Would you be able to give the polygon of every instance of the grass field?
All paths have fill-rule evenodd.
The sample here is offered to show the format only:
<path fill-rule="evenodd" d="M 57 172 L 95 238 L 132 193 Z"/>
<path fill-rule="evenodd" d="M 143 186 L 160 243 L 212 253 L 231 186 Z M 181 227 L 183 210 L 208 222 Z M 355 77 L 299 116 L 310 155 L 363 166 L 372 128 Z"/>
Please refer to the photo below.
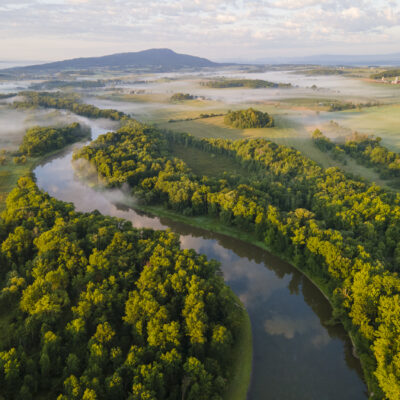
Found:
<path fill-rule="evenodd" d="M 30 172 L 37 163 L 37 159 L 28 159 L 26 163 L 21 165 L 15 165 L 10 159 L 6 165 L 0 166 L 0 212 L 5 208 L 5 201 L 9 193 L 15 186 L 18 180 L 21 176 L 29 174 Z"/>
<path fill-rule="evenodd" d="M 355 111 L 349 111 L 338 114 L 335 119 L 342 125 L 352 130 L 355 130 L 360 132 L 382 137 L 384 145 L 396 151 L 400 151 L 400 104 L 396 104 L 392 105 L 387 105 L 376 107 L 366 108 L 359 112 Z"/>
<path fill-rule="evenodd" d="M 196 148 L 188 147 L 178 144 L 174 144 L 172 148 L 173 154 L 174 156 L 183 160 L 192 170 L 195 174 L 201 176 L 206 175 L 214 177 L 222 177 L 225 171 L 231 173 L 246 176 L 249 172 L 242 168 L 240 164 L 227 156 L 221 155 L 216 156 Z"/>
<path fill-rule="evenodd" d="M 275 127 L 258 129 L 236 129 L 225 125 L 223 116 L 197 120 L 172 123 L 158 123 L 158 127 L 176 131 L 189 133 L 200 138 L 215 138 L 234 139 L 261 137 L 283 145 L 293 147 L 325 168 L 338 167 L 349 173 L 363 178 L 389 189 L 388 181 L 382 179 L 373 169 L 361 166 L 348 156 L 345 164 L 334 159 L 328 154 L 318 149 L 314 144 L 311 138 L 311 133 L 315 126 L 306 127 L 290 118 L 291 113 L 277 105 L 266 105 L 258 108 L 271 113 L 275 120 Z M 195 173 L 207 170 L 215 175 L 220 166 L 224 166 L 223 162 L 211 159 L 203 160 L 200 167 L 196 169 L 196 165 L 202 158 L 201 154 L 187 156 L 183 149 L 175 154 L 185 160 Z M 384 143 L 389 143 L 389 147 L 396 150 L 393 139 L 398 141 L 400 151 L 400 135 L 394 135 L 395 121 L 399 120 L 398 126 L 400 132 L 400 106 L 398 106 L 398 115 L 392 117 L 391 127 L 393 131 L 392 136 L 384 135 Z M 397 106 L 384 107 L 383 112 L 379 106 L 360 112 L 373 115 L 379 112 L 383 114 L 392 113 Z M 357 116 L 357 112 L 343 112 L 334 114 L 348 118 Z M 353 130 L 340 121 L 343 126 L 342 130 L 347 134 Z M 227 165 L 226 168 L 234 168 Z"/>
<path fill-rule="evenodd" d="M 230 359 L 231 371 L 230 373 L 231 377 L 224 396 L 224 400 L 245 400 L 247 397 L 247 392 L 250 384 L 252 365 L 252 336 L 250 319 L 244 308 L 238 308 L 238 314 L 236 318 L 236 321 L 238 325 L 237 334 L 237 341 L 236 346 L 231 354 L 231 361 Z"/>

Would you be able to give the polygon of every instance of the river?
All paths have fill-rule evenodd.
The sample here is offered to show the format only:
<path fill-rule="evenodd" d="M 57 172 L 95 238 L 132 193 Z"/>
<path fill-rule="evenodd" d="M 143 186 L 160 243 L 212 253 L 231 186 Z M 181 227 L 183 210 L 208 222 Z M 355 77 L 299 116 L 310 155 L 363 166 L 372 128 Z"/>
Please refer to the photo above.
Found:
<path fill-rule="evenodd" d="M 325 324 L 331 315 L 330 305 L 321 293 L 299 272 L 289 264 L 261 249 L 233 238 L 196 228 L 164 218 L 149 216 L 122 205 L 124 194 L 118 190 L 98 192 L 83 183 L 75 176 L 71 162 L 73 147 L 38 166 L 35 171 L 38 186 L 60 200 L 74 203 L 77 210 L 87 212 L 98 209 L 101 213 L 130 220 L 134 226 L 161 229 L 169 228 L 180 235 L 182 248 L 192 248 L 220 262 L 225 281 L 242 301 L 250 317 L 253 337 L 253 370 L 248 400 L 350 400 L 367 399 L 367 393 L 358 360 L 353 357 L 350 340 L 341 326 L 332 327 Z M 107 120 L 91 120 L 81 117 L 75 118 L 91 126 L 93 139 L 113 128 Z M 73 146 L 79 147 L 82 143 Z"/>

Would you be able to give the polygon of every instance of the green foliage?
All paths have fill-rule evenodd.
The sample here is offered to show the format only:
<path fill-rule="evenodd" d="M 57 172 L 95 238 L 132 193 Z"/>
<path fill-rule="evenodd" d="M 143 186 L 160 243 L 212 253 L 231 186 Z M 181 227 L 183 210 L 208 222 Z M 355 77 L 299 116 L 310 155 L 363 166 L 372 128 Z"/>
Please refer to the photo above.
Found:
<path fill-rule="evenodd" d="M 21 155 L 23 156 L 17 156 L 13 157 L 13 160 L 14 164 L 25 164 L 27 160 L 25 155 Z"/>
<path fill-rule="evenodd" d="M 314 143 L 320 150 L 324 152 L 328 152 L 331 154 L 332 158 L 338 160 L 344 164 L 346 164 L 345 152 L 341 146 L 332 142 L 330 139 L 323 135 L 323 134 L 318 128 L 312 133 L 312 138 Z"/>
<path fill-rule="evenodd" d="M 119 219 L 104 217 L 97 212 L 86 214 L 76 213 L 71 204 L 61 202 L 40 191 L 30 178 L 21 178 L 7 200 L 7 208 L 0 216 L 0 248 L 1 278 L 4 284 L 0 297 L 0 307 L 15 307 L 14 325 L 7 343 L 0 343 L 0 386 L 7 399 L 36 398 L 45 394 L 48 398 L 69 399 L 105 399 L 140 398 L 177 400 L 182 398 L 182 381 L 187 382 L 185 389 L 192 397 L 221 399 L 229 371 L 225 354 L 232 350 L 235 339 L 235 317 L 238 307 L 220 275 L 218 264 L 191 250 L 181 250 L 178 237 L 170 232 L 133 229 L 131 223 Z"/>
<path fill-rule="evenodd" d="M 195 98 L 194 96 L 187 93 L 175 93 L 170 97 L 170 101 L 175 102 L 179 102 L 188 100 L 192 100 Z"/>
<path fill-rule="evenodd" d="M 332 103 L 331 103 L 329 107 L 328 111 L 333 112 L 346 110 L 357 109 L 355 108 L 360 107 L 353 103 L 349 102 L 344 102 L 336 101 Z"/>
<path fill-rule="evenodd" d="M 90 131 L 88 128 L 84 127 L 77 123 L 72 124 L 62 128 L 50 127 L 39 127 L 39 126 L 28 129 L 19 148 L 20 153 L 30 156 L 40 156 L 55 150 L 59 150 L 67 145 L 86 138 L 90 137 Z"/>
<path fill-rule="evenodd" d="M 268 115 L 270 114 L 256 110 L 252 108 L 246 109 L 248 110 L 232 111 L 228 112 L 224 118 L 225 124 L 229 125 L 235 128 L 243 129 L 252 128 L 266 128 L 274 126 L 274 122 L 273 118 Z"/>
<path fill-rule="evenodd" d="M 400 374 L 397 366 L 400 355 L 400 348 L 397 344 L 399 320 L 400 282 L 398 275 L 400 268 L 400 248 L 398 241 L 400 230 L 400 196 L 346 175 L 337 168 L 324 169 L 294 150 L 262 139 L 249 139 L 233 141 L 218 139 L 196 139 L 190 135 L 172 133 L 166 134 L 153 128 L 134 126 L 101 136 L 94 142 L 76 153 L 75 158 L 84 158 L 95 166 L 104 182 L 112 186 L 128 183 L 136 196 L 146 203 L 161 204 L 185 215 L 208 215 L 218 218 L 221 222 L 255 234 L 273 250 L 282 254 L 318 282 L 322 282 L 334 305 L 334 312 L 351 332 L 358 346 L 357 350 L 362 361 L 370 390 L 375 393 L 375 398 L 397 399 L 400 386 Z M 225 177 L 196 175 L 183 161 L 174 157 L 176 145 L 206 152 L 211 155 L 229 157 L 249 173 L 238 176 L 227 171 Z M 193 347 L 200 350 L 205 339 L 204 330 L 209 324 L 203 311 L 201 286 L 195 283 L 195 290 L 188 295 L 184 308 L 186 329 L 190 331 L 189 340 Z M 195 359 L 189 359 L 183 368 L 206 385 L 207 377 Z M 318 131 L 312 136 L 320 148 L 335 150 L 337 146 Z M 211 342 L 218 343 L 221 339 L 227 346 L 230 340 L 222 328 L 214 326 Z M 194 385 L 188 396 L 201 396 L 201 392 Z M 130 313 L 131 322 L 141 331 L 142 327 L 136 323 L 134 313 Z M 129 300 L 134 305 L 141 297 L 139 293 Z M 155 336 L 161 345 L 162 337 Z"/>

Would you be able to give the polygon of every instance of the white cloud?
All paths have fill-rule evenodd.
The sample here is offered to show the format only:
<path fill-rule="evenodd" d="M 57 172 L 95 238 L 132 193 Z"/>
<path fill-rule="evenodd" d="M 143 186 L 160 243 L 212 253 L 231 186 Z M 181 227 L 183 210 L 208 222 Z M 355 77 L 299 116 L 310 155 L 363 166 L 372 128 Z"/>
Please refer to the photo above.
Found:
<path fill-rule="evenodd" d="M 214 58 L 277 55 L 293 52 L 299 54 L 332 51 L 351 52 L 380 52 L 383 48 L 397 52 L 399 39 L 400 9 L 398 1 L 368 0 L 249 0 L 245 1 L 209 0 L 60 0 L 2 0 L 0 7 L 0 43 L 2 50 L 1 58 L 23 58 L 54 59 L 78 56 L 100 55 L 120 51 L 132 51 L 154 47 L 169 47 L 181 52 L 186 52 Z M 370 48 L 373 43 L 379 43 L 380 48 Z"/>

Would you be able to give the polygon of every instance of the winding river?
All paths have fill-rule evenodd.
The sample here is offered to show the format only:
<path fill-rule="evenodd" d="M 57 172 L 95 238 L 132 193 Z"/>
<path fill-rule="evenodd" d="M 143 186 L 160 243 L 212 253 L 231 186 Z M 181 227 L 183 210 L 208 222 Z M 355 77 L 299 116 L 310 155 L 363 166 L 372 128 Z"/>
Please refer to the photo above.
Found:
<path fill-rule="evenodd" d="M 251 319 L 253 339 L 253 370 L 248 400 L 349 400 L 368 399 L 358 359 L 353 358 L 351 344 L 342 326 L 331 327 L 324 324 L 331 316 L 330 305 L 320 292 L 300 273 L 287 263 L 259 248 L 232 238 L 193 227 L 164 218 L 149 216 L 121 205 L 124 194 L 120 191 L 97 192 L 75 178 L 71 160 L 73 148 L 69 148 L 64 152 L 40 165 L 35 170 L 38 186 L 60 200 L 74 203 L 77 210 L 87 212 L 97 209 L 104 214 L 131 220 L 133 226 L 160 229 L 169 228 L 180 235 L 182 248 L 192 248 L 220 262 L 225 280 L 245 305 Z M 77 117 L 80 121 L 92 126 L 92 139 L 114 128 L 107 120 L 93 120 Z"/>

